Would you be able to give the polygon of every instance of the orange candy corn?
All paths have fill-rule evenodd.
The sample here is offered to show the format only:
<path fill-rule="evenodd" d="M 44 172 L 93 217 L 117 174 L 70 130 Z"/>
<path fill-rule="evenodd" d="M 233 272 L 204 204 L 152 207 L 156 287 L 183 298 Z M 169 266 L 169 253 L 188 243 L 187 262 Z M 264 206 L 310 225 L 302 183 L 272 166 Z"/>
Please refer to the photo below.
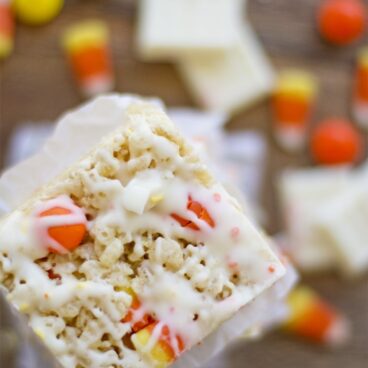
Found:
<path fill-rule="evenodd" d="M 171 217 L 177 221 L 181 226 L 185 228 L 189 228 L 195 231 L 199 231 L 200 229 L 196 224 L 191 221 L 180 216 L 176 214 L 172 214 Z"/>
<path fill-rule="evenodd" d="M 194 212 L 200 220 L 205 221 L 211 228 L 215 227 L 215 223 L 212 218 L 209 214 L 208 212 L 199 202 L 193 201 L 191 197 L 189 196 L 188 200 L 187 209 L 190 211 Z"/>
<path fill-rule="evenodd" d="M 86 232 L 86 228 L 85 224 L 77 224 L 73 225 L 64 225 L 52 227 L 49 228 L 48 231 L 49 236 L 57 242 L 68 251 L 72 251 L 81 244 L 83 238 Z M 55 216 L 59 216 L 71 214 L 73 212 L 68 209 L 57 207 L 45 211 L 40 214 L 40 217 Z M 51 247 L 50 252 L 54 251 Z"/>
<path fill-rule="evenodd" d="M 14 29 L 14 20 L 10 5 L 10 1 L 4 0 L 0 0 L 0 59 L 7 57 L 12 51 L 13 47 Z"/>
<path fill-rule="evenodd" d="M 35 224 L 38 235 L 42 244 L 49 249 L 50 252 L 57 253 L 65 253 L 73 250 L 80 245 L 87 231 L 87 220 L 82 210 L 77 206 L 73 202 L 68 196 L 62 196 L 43 203 L 41 208 L 37 211 Z"/>
<path fill-rule="evenodd" d="M 215 227 L 215 223 L 214 221 L 208 212 L 205 207 L 202 206 L 199 202 L 191 200 L 193 199 L 189 195 L 187 205 L 187 210 L 188 210 L 196 214 L 197 218 L 207 223 L 210 227 L 214 228 Z M 171 217 L 175 219 L 182 227 L 189 228 L 193 230 L 198 231 L 200 230 L 199 226 L 191 221 L 176 214 L 171 214 Z"/>
<path fill-rule="evenodd" d="M 146 355 L 155 362 L 155 367 L 163 368 L 175 360 L 184 350 L 184 344 L 180 336 L 173 334 L 172 333 L 167 325 L 156 321 L 152 316 L 144 311 L 140 302 L 133 290 L 127 288 L 126 292 L 132 296 L 132 303 L 128 312 L 122 320 L 123 323 L 131 323 L 132 331 L 131 340 L 136 349 Z"/>
<path fill-rule="evenodd" d="M 103 22 L 97 21 L 85 21 L 68 28 L 64 34 L 63 43 L 68 59 L 73 71 L 75 78 L 85 96 L 89 97 L 110 91 L 113 87 L 113 74 L 111 57 L 108 43 L 109 39 L 107 26 Z"/>
<path fill-rule="evenodd" d="M 360 50 L 358 54 L 357 61 L 357 65 L 355 73 L 355 79 L 353 96 L 352 107 L 352 112 L 355 119 L 363 128 L 368 128 L 368 46 Z"/>
<path fill-rule="evenodd" d="M 142 314 L 144 315 L 139 318 L 139 320 L 135 320 L 135 315 L 141 308 L 141 304 L 137 297 L 133 294 L 132 296 L 133 298 L 132 303 L 128 312 L 124 318 L 122 320 L 123 323 L 126 323 L 133 322 L 132 327 L 132 332 L 136 332 L 155 322 L 154 318 L 150 315 L 146 313 Z"/>
<path fill-rule="evenodd" d="M 302 148 L 305 142 L 308 124 L 313 108 L 316 92 L 316 82 L 312 75 L 303 71 L 297 70 L 286 70 L 280 74 L 278 82 L 273 96 L 272 105 L 274 125 L 274 133 L 277 141 L 281 147 L 289 151 L 294 151 Z"/>
<path fill-rule="evenodd" d="M 145 353 L 154 361 L 157 367 L 163 368 L 167 366 L 171 363 L 184 351 L 185 347 L 183 341 L 180 336 L 172 334 L 169 327 L 161 323 L 156 322 L 147 326 L 147 327 L 132 335 L 132 341 L 136 349 Z M 151 343 L 151 339 L 156 339 L 156 340 L 151 349 L 147 352 L 147 346 Z"/>
<path fill-rule="evenodd" d="M 335 346 L 345 343 L 349 336 L 350 329 L 347 320 L 329 304 L 321 299 L 314 291 L 307 287 L 303 286 L 298 286 L 289 294 L 288 301 L 288 305 L 290 309 L 290 316 L 284 327 L 286 331 L 316 343 L 321 343 Z"/>

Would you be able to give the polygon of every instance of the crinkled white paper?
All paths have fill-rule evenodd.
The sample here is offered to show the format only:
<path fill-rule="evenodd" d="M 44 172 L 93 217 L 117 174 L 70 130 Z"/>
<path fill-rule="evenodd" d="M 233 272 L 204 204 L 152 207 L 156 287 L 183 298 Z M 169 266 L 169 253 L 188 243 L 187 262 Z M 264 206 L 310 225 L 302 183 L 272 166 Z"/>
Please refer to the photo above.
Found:
<path fill-rule="evenodd" d="M 9 144 L 9 148 L 7 153 L 5 162 L 7 166 L 12 166 L 26 159 L 35 153 L 38 152 L 40 147 L 44 144 L 46 140 L 52 133 L 54 129 L 54 124 L 50 123 L 41 123 L 27 122 L 16 129 L 13 135 L 11 136 Z"/>
<path fill-rule="evenodd" d="M 65 114 L 59 121 L 53 134 L 37 154 L 5 172 L 2 176 L 0 182 L 0 211 L 8 211 L 22 203 L 26 199 L 42 184 L 47 182 L 90 151 L 92 147 L 100 141 L 101 137 L 117 128 L 123 121 L 126 107 L 133 102 L 139 100 L 137 96 L 113 94 L 99 97 L 77 109 Z M 149 102 L 163 106 L 159 99 L 149 99 Z"/>

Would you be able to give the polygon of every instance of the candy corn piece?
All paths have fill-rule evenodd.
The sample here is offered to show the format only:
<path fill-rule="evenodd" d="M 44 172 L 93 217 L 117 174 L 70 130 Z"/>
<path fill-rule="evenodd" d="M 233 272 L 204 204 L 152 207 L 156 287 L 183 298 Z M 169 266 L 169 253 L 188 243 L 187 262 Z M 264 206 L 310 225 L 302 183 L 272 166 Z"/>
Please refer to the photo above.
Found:
<path fill-rule="evenodd" d="M 357 59 L 357 65 L 355 73 L 355 82 L 353 96 L 353 104 L 352 109 L 353 115 L 358 124 L 364 128 L 368 128 L 368 47 L 364 47 L 359 51 Z"/>
<path fill-rule="evenodd" d="M 308 122 L 312 112 L 315 97 L 317 90 L 315 78 L 307 72 L 298 70 L 286 70 L 280 74 L 279 79 L 274 94 L 272 104 L 274 124 L 274 129 L 275 139 L 281 147 L 288 151 L 296 151 L 301 149 L 305 143 L 306 139 L 306 134 L 308 126 Z"/>
<path fill-rule="evenodd" d="M 13 48 L 14 26 L 14 22 L 13 15 L 11 9 L 9 0 L 0 0 L 0 59 L 7 57 L 11 52 Z"/>
<path fill-rule="evenodd" d="M 156 368 L 165 368 L 179 356 L 184 350 L 184 344 L 180 336 L 173 334 L 168 326 L 160 322 L 155 322 L 143 329 L 133 335 L 131 339 L 133 344 L 138 351 L 142 352 L 143 355 L 148 355 L 150 359 L 154 362 Z"/>
<path fill-rule="evenodd" d="M 290 316 L 288 320 L 285 324 L 285 330 L 293 334 L 304 338 L 316 343 L 325 344 L 333 346 L 338 346 L 344 344 L 350 336 L 350 326 L 348 322 L 335 308 L 319 297 L 319 295 L 309 288 L 304 286 L 298 286 L 289 294 L 288 301 L 288 305 L 290 309 Z"/>
<path fill-rule="evenodd" d="M 107 92 L 112 90 L 114 83 L 111 57 L 108 42 L 109 35 L 107 27 L 102 21 L 85 21 L 69 27 L 66 31 L 63 38 L 63 45 L 75 77 L 83 94 L 88 97 Z"/>
<path fill-rule="evenodd" d="M 12 5 L 15 13 L 18 20 L 25 24 L 34 26 L 41 25 L 45 24 L 51 21 L 58 16 L 62 9 L 64 4 L 64 0 L 31 0 L 33 1 L 25 0 L 12 0 Z"/>
<path fill-rule="evenodd" d="M 195 214 L 196 217 L 200 220 L 206 222 L 209 226 L 213 228 L 215 225 L 214 221 L 210 215 L 209 214 L 205 207 L 202 206 L 199 202 L 195 201 L 194 202 L 190 195 L 188 198 L 187 206 L 187 210 Z M 180 216 L 174 213 L 170 216 L 173 218 L 182 226 L 186 228 L 189 228 L 196 231 L 200 230 L 200 227 L 194 222 L 190 220 Z"/>
<path fill-rule="evenodd" d="M 138 298 L 130 288 L 129 290 L 124 290 L 132 296 L 132 303 L 129 310 L 125 316 L 122 320 L 123 323 L 130 323 L 133 332 L 136 332 L 155 322 L 154 318 L 150 314 L 146 313 L 142 307 L 141 303 Z"/>
<path fill-rule="evenodd" d="M 35 226 L 39 237 L 44 246 L 48 248 L 51 253 L 59 253 L 63 254 L 73 250 L 80 245 L 86 232 L 86 225 L 87 221 L 83 212 L 79 207 L 75 205 L 71 199 L 67 196 L 61 196 L 57 198 L 43 203 L 37 211 Z"/>

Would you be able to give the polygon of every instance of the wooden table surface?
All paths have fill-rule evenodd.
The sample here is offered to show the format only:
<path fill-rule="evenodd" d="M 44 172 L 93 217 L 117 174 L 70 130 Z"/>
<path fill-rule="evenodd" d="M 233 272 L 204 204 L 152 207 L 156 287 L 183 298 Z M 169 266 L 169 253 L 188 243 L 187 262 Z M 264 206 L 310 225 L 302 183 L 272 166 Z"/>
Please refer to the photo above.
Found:
<path fill-rule="evenodd" d="M 169 105 L 194 105 L 174 67 L 165 63 L 142 63 L 136 59 L 133 39 L 136 8 L 134 0 L 69 0 L 59 17 L 49 25 L 37 29 L 18 25 L 16 37 L 16 48 L 14 54 L 0 65 L 0 169 L 3 165 L 9 136 L 19 124 L 28 121 L 53 121 L 66 110 L 79 104 L 81 100 L 74 86 L 59 45 L 60 35 L 66 25 L 84 18 L 97 17 L 107 20 L 112 32 L 112 47 L 117 80 L 117 91 L 159 96 Z M 330 46 L 321 41 L 315 27 L 315 12 L 320 0 L 248 0 L 249 17 L 277 68 L 295 66 L 309 69 L 319 76 L 321 91 L 315 116 L 316 120 L 326 116 L 349 116 L 349 102 L 356 45 L 341 49 Z M 351 342 L 341 350 L 331 351 L 302 343 L 275 333 L 259 342 L 246 345 L 238 344 L 230 348 L 223 356 L 210 363 L 208 367 L 259 368 L 361 368 L 368 367 L 368 279 L 352 282 L 342 282 L 331 276 L 309 278 L 306 280 L 344 311 L 353 322 L 354 333 Z M 276 148 L 270 136 L 268 103 L 264 102 L 235 117 L 229 124 L 229 129 L 256 129 L 263 132 L 269 141 L 269 153 L 267 179 L 262 200 L 269 217 L 268 230 L 274 232 L 282 228 L 274 189 L 275 176 L 283 167 L 309 164 L 309 160 L 306 154 L 290 157 Z"/>

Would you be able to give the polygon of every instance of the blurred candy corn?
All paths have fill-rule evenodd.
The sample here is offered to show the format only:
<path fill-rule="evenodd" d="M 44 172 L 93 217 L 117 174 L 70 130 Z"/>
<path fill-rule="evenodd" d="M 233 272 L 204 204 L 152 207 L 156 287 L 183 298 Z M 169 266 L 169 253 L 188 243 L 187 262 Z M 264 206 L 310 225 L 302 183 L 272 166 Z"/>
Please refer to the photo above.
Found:
<path fill-rule="evenodd" d="M 131 339 L 134 345 L 137 350 L 145 353 L 155 364 L 155 368 L 165 368 L 177 358 L 184 350 L 184 344 L 180 336 L 173 335 L 168 326 L 160 322 L 156 322 L 151 324 L 133 335 Z"/>
<path fill-rule="evenodd" d="M 64 0 L 12 0 L 13 8 L 16 15 L 18 19 L 22 22 L 29 25 L 42 25 L 51 21 L 60 13 L 62 8 L 64 4 Z"/>
<path fill-rule="evenodd" d="M 355 75 L 355 80 L 353 100 L 353 115 L 356 121 L 364 128 L 368 128 L 368 47 L 363 47 L 359 52 L 357 58 L 357 65 Z"/>
<path fill-rule="evenodd" d="M 289 294 L 288 301 L 288 305 L 290 309 L 290 316 L 284 327 L 286 331 L 293 334 L 307 339 L 313 342 L 334 346 L 338 346 L 344 344 L 350 336 L 350 326 L 346 318 L 339 313 L 330 305 L 319 297 L 314 291 L 307 287 L 303 286 L 298 286 Z"/>
<path fill-rule="evenodd" d="M 0 0 L 0 59 L 7 57 L 11 52 L 13 48 L 14 26 L 14 21 L 13 16 L 10 5 L 10 0 Z"/>
<path fill-rule="evenodd" d="M 188 198 L 187 206 L 187 210 L 192 212 L 196 215 L 198 219 L 203 221 L 207 223 L 211 228 L 215 227 L 215 223 L 205 207 L 202 206 L 199 202 L 195 201 L 194 202 L 190 195 Z M 196 231 L 200 230 L 199 226 L 195 223 L 191 221 L 188 219 L 182 217 L 177 214 L 174 213 L 170 216 L 177 221 L 182 227 L 189 228 Z"/>
<path fill-rule="evenodd" d="M 114 82 L 111 57 L 108 43 L 109 39 L 109 34 L 106 24 L 100 21 L 94 20 L 90 20 L 79 23 L 69 27 L 66 31 L 63 38 L 63 45 L 77 81 L 83 94 L 87 97 L 110 91 L 113 87 Z"/>
<path fill-rule="evenodd" d="M 132 303 L 127 313 L 122 320 L 123 323 L 130 323 L 133 332 L 136 332 L 155 322 L 154 318 L 143 310 L 141 303 L 138 298 L 132 290 L 126 290 L 132 297 Z"/>
<path fill-rule="evenodd" d="M 317 90 L 317 84 L 315 78 L 310 74 L 304 71 L 296 70 L 286 70 L 279 75 L 279 79 L 273 97 L 273 108 L 274 130 L 275 138 L 281 147 L 289 151 L 295 151 L 302 148 L 306 140 L 306 135 L 309 119 L 311 115 Z"/>
<path fill-rule="evenodd" d="M 145 354 L 154 364 L 155 368 L 165 368 L 177 358 L 184 350 L 184 343 L 180 336 L 173 333 L 167 325 L 161 322 L 157 322 L 151 315 L 146 312 L 138 298 L 132 289 L 123 289 L 132 296 L 132 303 L 127 313 L 122 320 L 123 323 L 130 323 L 132 330 L 131 341 L 136 349 L 137 350 Z"/>

